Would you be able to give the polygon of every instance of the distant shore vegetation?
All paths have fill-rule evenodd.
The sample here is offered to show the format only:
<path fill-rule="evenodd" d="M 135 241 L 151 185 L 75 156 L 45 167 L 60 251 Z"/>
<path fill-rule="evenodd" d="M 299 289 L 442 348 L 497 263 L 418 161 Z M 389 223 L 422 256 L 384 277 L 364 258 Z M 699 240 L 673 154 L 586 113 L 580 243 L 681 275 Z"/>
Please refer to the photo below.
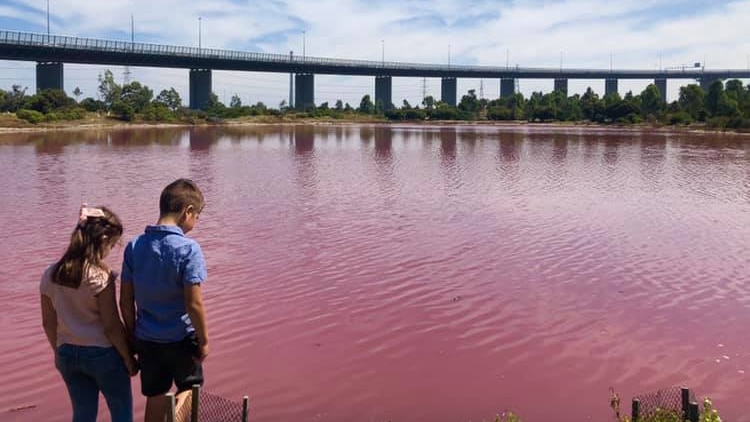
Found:
<path fill-rule="evenodd" d="M 303 108 L 292 108 L 283 100 L 275 109 L 260 102 L 252 105 L 244 105 L 238 95 L 233 95 L 229 104 L 222 103 L 213 93 L 202 110 L 187 109 L 175 88 L 161 90 L 156 96 L 152 89 L 136 81 L 121 85 L 116 82 L 110 70 L 99 76 L 96 97 L 84 97 L 79 87 L 73 91 L 74 99 L 61 90 L 44 90 L 31 96 L 19 85 L 14 85 L 10 91 L 0 90 L 0 112 L 14 113 L 18 120 L 34 125 L 42 123 L 83 120 L 93 115 L 128 122 L 195 124 L 220 124 L 226 120 L 262 116 L 270 120 L 323 119 L 363 121 L 427 122 L 436 121 L 520 121 L 533 123 L 570 122 L 623 125 L 640 124 L 705 127 L 712 130 L 725 130 L 750 131 L 750 86 L 744 86 L 741 80 L 715 81 L 706 91 L 697 84 L 682 86 L 677 100 L 668 103 L 662 100 L 661 94 L 654 84 L 648 85 L 639 95 L 629 92 L 622 96 L 616 93 L 600 96 L 589 87 L 585 93 L 568 96 L 559 90 L 548 93 L 534 92 L 527 98 L 521 92 L 505 98 L 492 99 L 478 98 L 473 89 L 462 96 L 456 107 L 427 96 L 420 104 L 413 105 L 404 99 L 400 107 L 373 102 L 371 95 L 364 95 L 359 104 L 351 105 L 340 100 L 332 104 L 324 103 Z M 0 126 L 6 125 L 8 119 L 1 119 Z"/>

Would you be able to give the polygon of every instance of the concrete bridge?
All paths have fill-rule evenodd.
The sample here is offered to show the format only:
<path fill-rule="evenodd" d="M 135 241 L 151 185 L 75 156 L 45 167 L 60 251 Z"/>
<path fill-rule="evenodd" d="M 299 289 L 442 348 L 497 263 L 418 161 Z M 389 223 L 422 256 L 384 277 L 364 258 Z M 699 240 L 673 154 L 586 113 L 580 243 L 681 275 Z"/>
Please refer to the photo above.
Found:
<path fill-rule="evenodd" d="M 63 89 L 64 78 L 63 63 L 153 67 L 190 69 L 190 108 L 199 108 L 207 102 L 212 89 L 212 70 L 276 72 L 294 74 L 295 81 L 294 88 L 295 107 L 304 108 L 314 104 L 314 76 L 318 74 L 375 76 L 375 103 L 382 102 L 387 108 L 392 106 L 392 77 L 442 77 L 441 100 L 451 105 L 457 105 L 457 78 L 500 78 L 500 96 L 505 97 L 515 94 L 517 79 L 554 79 L 554 90 L 568 93 L 568 79 L 605 79 L 605 95 L 617 92 L 619 79 L 653 80 L 665 101 L 668 79 L 685 79 L 699 81 L 705 88 L 715 81 L 736 78 L 750 78 L 750 70 L 707 70 L 700 68 L 686 68 L 675 70 L 650 70 L 551 68 L 479 66 L 337 59 L 331 58 L 260 53 L 193 47 L 140 43 L 0 30 L 0 60 L 37 61 L 36 74 L 37 89 Z"/>

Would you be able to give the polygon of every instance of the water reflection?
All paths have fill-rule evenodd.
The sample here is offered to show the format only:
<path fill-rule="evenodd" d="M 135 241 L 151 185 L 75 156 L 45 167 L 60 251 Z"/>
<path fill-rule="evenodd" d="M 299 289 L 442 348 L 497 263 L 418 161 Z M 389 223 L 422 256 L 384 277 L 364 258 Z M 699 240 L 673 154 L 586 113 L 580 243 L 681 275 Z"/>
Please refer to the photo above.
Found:
<path fill-rule="evenodd" d="M 385 127 L 378 127 L 374 129 L 375 151 L 375 155 L 376 161 L 386 164 L 390 163 L 391 159 L 392 139 L 394 135 L 391 128 Z"/>
<path fill-rule="evenodd" d="M 310 156 L 314 152 L 315 138 L 314 128 L 310 126 L 295 126 L 293 131 L 294 139 L 294 150 L 297 155 L 306 157 Z"/>
<path fill-rule="evenodd" d="M 618 151 L 620 144 L 625 140 L 620 138 L 618 139 L 613 139 L 612 137 L 608 137 L 604 143 L 603 162 L 612 168 L 617 164 L 618 158 Z"/>
<path fill-rule="evenodd" d="M 441 145 L 440 150 L 441 161 L 444 167 L 451 168 L 455 166 L 457 145 L 457 134 L 455 128 L 442 128 L 439 133 Z"/>
<path fill-rule="evenodd" d="M 564 163 L 568 153 L 568 138 L 559 137 L 555 137 L 553 144 L 552 159 L 553 163 L 560 165 L 560 164 Z"/>
<path fill-rule="evenodd" d="M 188 136 L 190 151 L 195 152 L 204 152 L 209 151 L 211 147 L 218 139 L 218 132 L 207 128 L 194 128 L 188 131 Z"/>
<path fill-rule="evenodd" d="M 667 138 L 664 136 L 645 136 L 641 138 L 640 149 L 640 153 L 639 166 L 641 178 L 645 183 L 648 188 L 656 190 L 660 189 L 662 179 L 664 174 L 667 146 Z"/>

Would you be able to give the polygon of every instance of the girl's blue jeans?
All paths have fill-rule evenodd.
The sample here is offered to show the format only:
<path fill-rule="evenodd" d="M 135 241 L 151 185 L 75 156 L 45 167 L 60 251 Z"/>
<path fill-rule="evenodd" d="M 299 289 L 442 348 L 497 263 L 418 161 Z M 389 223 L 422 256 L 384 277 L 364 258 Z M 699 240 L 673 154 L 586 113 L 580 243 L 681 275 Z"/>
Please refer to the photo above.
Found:
<path fill-rule="evenodd" d="M 133 422 L 133 404 L 130 377 L 121 358 L 114 347 L 77 346 L 68 344 L 63 344 L 57 348 L 56 364 L 65 382 L 71 399 L 73 410 L 72 422 L 95 422 L 97 418 L 99 395 L 101 390 L 109 408 L 112 422 Z"/>

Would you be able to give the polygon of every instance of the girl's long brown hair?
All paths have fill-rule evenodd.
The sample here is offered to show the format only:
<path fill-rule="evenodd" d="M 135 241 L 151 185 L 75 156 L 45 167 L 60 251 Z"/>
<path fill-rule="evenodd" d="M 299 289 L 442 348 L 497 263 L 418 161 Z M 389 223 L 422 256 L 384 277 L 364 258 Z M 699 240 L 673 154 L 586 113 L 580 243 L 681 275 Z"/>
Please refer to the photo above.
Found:
<path fill-rule="evenodd" d="M 78 288 L 83 280 L 88 266 L 94 266 L 109 270 L 102 260 L 106 250 L 117 242 L 123 233 L 123 227 L 118 217 L 110 210 L 104 207 L 99 207 L 104 213 L 104 217 L 90 217 L 79 223 L 71 236 L 70 243 L 64 255 L 54 266 L 52 276 L 52 281 L 57 284 L 73 288 Z"/>

